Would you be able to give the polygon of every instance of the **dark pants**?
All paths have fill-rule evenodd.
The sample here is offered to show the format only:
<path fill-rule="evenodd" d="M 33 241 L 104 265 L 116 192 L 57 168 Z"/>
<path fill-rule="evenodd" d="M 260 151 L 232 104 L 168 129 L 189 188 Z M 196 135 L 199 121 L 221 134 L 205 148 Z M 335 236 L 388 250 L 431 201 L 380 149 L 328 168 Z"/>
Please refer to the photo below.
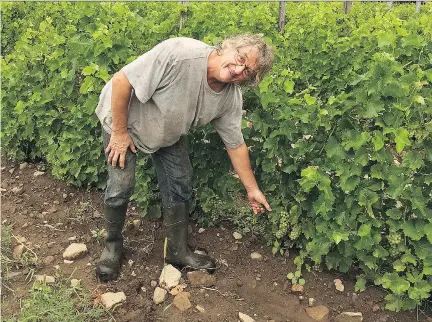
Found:
<path fill-rule="evenodd" d="M 192 181 L 192 169 L 189 157 L 187 141 L 186 137 L 182 136 L 176 143 L 171 146 L 160 149 L 151 155 L 154 164 L 156 168 L 157 176 L 163 204 L 167 208 L 183 203 L 193 198 Z M 114 169 L 111 164 L 107 164 L 108 170 L 108 179 L 104 201 L 107 206 L 116 207 L 127 203 L 133 193 L 135 184 L 136 154 L 132 152 L 128 149 L 126 155 L 125 168 L 121 169 L 118 164 Z M 110 135 L 102 130 L 104 149 L 109 145 Z"/>

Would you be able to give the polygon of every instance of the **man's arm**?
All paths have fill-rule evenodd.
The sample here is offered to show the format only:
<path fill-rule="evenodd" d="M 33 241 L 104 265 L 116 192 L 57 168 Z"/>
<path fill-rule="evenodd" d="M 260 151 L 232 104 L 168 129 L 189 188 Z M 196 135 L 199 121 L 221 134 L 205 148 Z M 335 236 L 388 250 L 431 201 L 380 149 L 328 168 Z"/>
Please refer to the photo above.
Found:
<path fill-rule="evenodd" d="M 247 192 L 249 201 L 255 214 L 259 213 L 265 210 L 260 206 L 262 205 L 269 211 L 271 211 L 271 208 L 266 199 L 264 195 L 260 190 L 257 183 L 254 175 L 251 168 L 248 149 L 245 143 L 236 148 L 231 148 L 227 147 L 227 151 L 232 163 L 235 170 L 239 176 Z"/>
<path fill-rule="evenodd" d="M 112 131 L 110 141 L 105 151 L 108 155 L 108 161 L 114 168 L 119 163 L 120 168 L 124 169 L 127 148 L 130 148 L 132 152 L 136 153 L 136 150 L 132 140 L 127 131 L 128 109 L 128 105 L 130 98 L 132 87 L 129 81 L 123 72 L 121 71 L 113 75 L 112 84 L 112 95 L 111 99 L 112 121 Z"/>

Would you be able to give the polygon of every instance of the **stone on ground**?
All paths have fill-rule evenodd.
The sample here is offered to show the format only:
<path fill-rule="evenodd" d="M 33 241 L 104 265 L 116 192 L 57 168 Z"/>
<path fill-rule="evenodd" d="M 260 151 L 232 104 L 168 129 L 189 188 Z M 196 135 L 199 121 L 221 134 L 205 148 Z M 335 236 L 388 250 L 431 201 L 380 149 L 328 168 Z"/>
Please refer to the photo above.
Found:
<path fill-rule="evenodd" d="M 174 297 L 173 304 L 175 306 L 181 311 L 185 311 L 191 307 L 192 306 L 190 300 L 189 301 L 190 293 L 188 292 L 182 292 L 180 293 Z"/>
<path fill-rule="evenodd" d="M 257 252 L 252 252 L 250 256 L 252 260 L 253 259 L 256 260 L 260 260 L 262 259 L 262 255 Z"/>
<path fill-rule="evenodd" d="M 241 236 L 243 235 L 237 232 L 235 232 L 234 231 L 233 236 L 236 240 L 238 240 L 242 239 L 243 236 Z"/>
<path fill-rule="evenodd" d="M 307 307 L 306 309 L 306 313 L 309 317 L 315 321 L 320 321 L 324 322 L 328 321 L 329 311 L 329 310 L 326 306 L 320 305 L 319 306 L 311 307 Z"/>
<path fill-rule="evenodd" d="M 175 296 L 180 293 L 184 291 L 183 290 L 188 286 L 185 284 L 180 284 L 176 286 L 171 289 L 169 293 L 174 296 Z"/>
<path fill-rule="evenodd" d="M 126 296 L 124 292 L 119 292 L 115 293 L 111 292 L 107 292 L 107 293 L 102 294 L 100 298 L 101 299 L 101 303 L 108 309 L 112 308 L 113 306 L 126 300 Z"/>
<path fill-rule="evenodd" d="M 308 305 L 311 307 L 315 305 L 316 301 L 314 298 L 309 298 L 308 301 Z"/>
<path fill-rule="evenodd" d="M 21 244 L 16 246 L 15 246 L 13 250 L 13 254 L 12 255 L 14 259 L 19 259 L 22 255 L 24 251 L 25 247 L 23 244 Z"/>
<path fill-rule="evenodd" d="M 169 289 L 170 289 L 175 286 L 178 285 L 181 277 L 181 272 L 173 266 L 172 265 L 168 265 L 163 268 L 159 280 L 159 284 L 162 288 Z"/>
<path fill-rule="evenodd" d="M 341 291 L 339 292 L 343 292 L 344 290 L 344 286 L 341 280 L 339 279 L 335 279 L 334 282 L 336 290 Z"/>
<path fill-rule="evenodd" d="M 151 282 L 151 287 L 154 288 L 158 285 L 157 281 L 153 280 Z"/>
<path fill-rule="evenodd" d="M 153 300 L 155 304 L 159 304 L 165 301 L 167 293 L 168 292 L 164 289 L 159 287 L 156 287 L 155 292 L 154 290 Z"/>
<path fill-rule="evenodd" d="M 196 308 L 200 313 L 205 313 L 206 311 L 204 307 L 200 305 L 196 305 L 195 309 Z"/>
<path fill-rule="evenodd" d="M 11 191 L 13 194 L 20 195 L 24 192 L 24 188 L 22 187 L 15 187 L 11 189 Z"/>
<path fill-rule="evenodd" d="M 293 284 L 291 290 L 292 292 L 297 293 L 303 293 L 304 289 L 304 286 L 299 284 Z"/>
<path fill-rule="evenodd" d="M 55 283 L 55 278 L 53 276 L 43 275 L 36 275 L 35 277 L 36 281 L 41 282 L 39 283 L 43 283 L 50 284 Z"/>
<path fill-rule="evenodd" d="M 25 163 L 21 163 L 19 166 L 19 169 L 22 170 L 28 167 L 28 163 L 27 162 L 23 162 Z"/>
<path fill-rule="evenodd" d="M 335 317 L 334 320 L 336 322 L 361 322 L 363 321 L 363 317 L 361 312 L 342 312 L 342 313 Z"/>
<path fill-rule="evenodd" d="M 255 320 L 249 316 L 243 313 L 239 312 L 239 317 L 240 321 L 245 322 L 255 322 Z"/>
<path fill-rule="evenodd" d="M 189 281 L 192 286 L 202 286 L 209 287 L 215 285 L 216 281 L 216 277 L 210 274 L 206 271 L 191 271 L 193 272 L 188 272 L 187 275 Z"/>
<path fill-rule="evenodd" d="M 71 287 L 77 287 L 81 285 L 81 280 L 79 279 L 73 279 L 70 281 Z"/>
<path fill-rule="evenodd" d="M 205 230 L 205 228 L 199 228 L 198 233 L 200 234 L 204 232 Z"/>
<path fill-rule="evenodd" d="M 37 177 L 45 174 L 45 172 L 39 171 L 35 171 L 33 174 L 34 177 Z"/>
<path fill-rule="evenodd" d="M 87 247 L 85 244 L 81 243 L 73 243 L 67 247 L 63 254 L 63 258 L 67 260 L 72 260 L 77 259 L 81 256 L 86 254 L 88 252 Z"/>

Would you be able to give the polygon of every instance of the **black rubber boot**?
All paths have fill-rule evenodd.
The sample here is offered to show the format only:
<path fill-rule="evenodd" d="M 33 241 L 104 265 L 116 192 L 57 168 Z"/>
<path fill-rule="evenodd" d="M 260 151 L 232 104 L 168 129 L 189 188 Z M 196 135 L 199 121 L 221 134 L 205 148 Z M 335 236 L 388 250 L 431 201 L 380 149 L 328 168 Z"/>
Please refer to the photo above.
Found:
<path fill-rule="evenodd" d="M 127 208 L 127 204 L 117 207 L 110 207 L 105 205 L 104 212 L 107 230 L 107 236 L 105 240 L 105 247 L 98 262 L 98 266 L 96 268 L 96 273 L 97 277 L 100 281 L 105 282 L 116 279 L 119 274 L 124 249 L 123 248 L 123 240 L 122 231 L 125 220 Z"/>
<path fill-rule="evenodd" d="M 201 269 L 205 269 L 212 273 L 216 270 L 216 263 L 210 256 L 198 254 L 191 251 L 187 244 L 188 236 L 189 208 L 188 203 L 183 203 L 164 210 L 164 223 L 166 234 L 168 240 L 167 243 L 166 262 L 175 266 L 182 268 Z"/>

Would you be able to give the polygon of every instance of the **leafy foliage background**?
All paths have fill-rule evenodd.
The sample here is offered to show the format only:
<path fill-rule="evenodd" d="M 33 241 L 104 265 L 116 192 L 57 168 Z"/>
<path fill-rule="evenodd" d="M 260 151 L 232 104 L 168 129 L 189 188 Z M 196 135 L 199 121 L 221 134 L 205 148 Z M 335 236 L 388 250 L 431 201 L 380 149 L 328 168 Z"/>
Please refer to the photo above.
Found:
<path fill-rule="evenodd" d="M 1 134 L 3 155 L 14 160 L 46 160 L 55 176 L 77 186 L 103 186 L 106 180 L 99 123 L 94 114 L 101 88 L 117 70 L 166 38 L 178 36 L 192 37 L 215 45 L 227 36 L 247 32 L 264 34 L 277 51 L 277 57 L 273 71 L 256 89 L 245 89 L 244 135 L 250 150 L 255 173 L 273 208 L 267 217 L 253 217 L 241 202 L 242 187 L 233 175 L 219 136 L 209 127 L 190 135 L 191 157 L 195 171 L 195 185 L 200 215 L 197 219 L 204 224 L 216 224 L 222 220 L 232 220 L 242 231 L 252 231 L 265 237 L 275 253 L 294 246 L 301 250 L 295 261 L 299 270 L 317 267 L 358 272 L 356 290 L 363 290 L 370 281 L 389 290 L 387 308 L 392 310 L 411 309 L 430 296 L 432 278 L 432 218 L 431 201 L 432 163 L 432 89 L 432 4 L 428 3 L 416 14 L 413 5 L 395 5 L 390 9 L 379 3 L 354 3 L 350 14 L 343 14 L 341 3 L 287 3 L 287 25 L 280 34 L 277 30 L 278 3 L 190 3 L 186 5 L 171 2 L 107 3 L 2 3 L 2 127 Z M 154 171 L 148 158 L 143 156 L 139 163 L 135 200 L 145 214 L 158 214 L 158 195 Z M 180 17 L 183 12 L 188 17 L 180 31 Z"/>

